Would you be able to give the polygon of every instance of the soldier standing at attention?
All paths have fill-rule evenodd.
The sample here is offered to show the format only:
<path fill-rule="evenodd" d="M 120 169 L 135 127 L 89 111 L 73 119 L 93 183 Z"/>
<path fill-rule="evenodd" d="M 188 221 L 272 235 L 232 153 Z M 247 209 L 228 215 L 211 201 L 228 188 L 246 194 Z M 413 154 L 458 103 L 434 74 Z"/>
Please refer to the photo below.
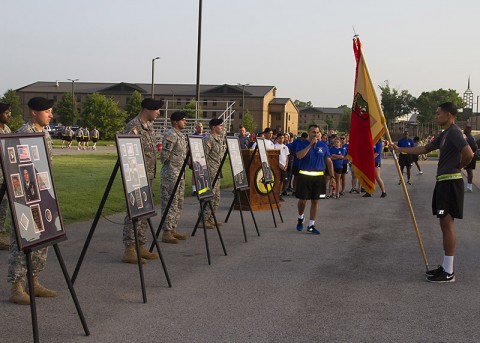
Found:
<path fill-rule="evenodd" d="M 31 300 L 25 290 L 25 284 L 27 271 L 25 254 L 21 251 L 19 251 L 16 242 L 16 231 L 12 226 L 10 229 L 10 248 L 8 260 L 8 282 L 12 283 L 11 291 L 10 302 L 23 305 L 29 305 Z M 40 97 L 35 97 L 29 100 L 28 105 L 30 112 L 31 120 L 22 126 L 16 133 L 33 133 L 44 132 L 45 134 L 47 155 L 52 159 L 52 143 L 50 135 L 44 127 L 49 124 L 53 117 L 52 113 L 53 101 Z M 48 246 L 34 251 L 31 253 L 32 262 L 34 290 L 36 297 L 56 297 L 56 292 L 48 289 L 39 284 L 38 277 L 39 273 L 45 268 L 47 258 Z"/>
<path fill-rule="evenodd" d="M 161 202 L 162 214 L 167 210 L 167 205 L 174 188 L 175 183 L 178 178 L 187 153 L 187 142 L 185 134 L 181 133 L 186 126 L 186 112 L 180 111 L 175 111 L 170 117 L 172 127 L 165 132 L 162 141 L 162 150 L 160 154 L 160 159 L 163 164 L 160 174 L 161 192 Z M 185 186 L 184 174 L 170 206 L 170 208 L 163 229 L 162 241 L 166 243 L 178 244 L 180 240 L 185 240 L 186 236 L 177 232 L 177 225 L 183 206 Z"/>
<path fill-rule="evenodd" d="M 205 139 L 205 151 L 207 166 L 210 177 L 211 184 L 220 167 L 223 155 L 225 150 L 223 143 L 223 119 L 214 118 L 209 121 L 209 125 L 211 132 L 210 136 Z M 211 202 L 214 211 L 216 214 L 220 201 L 220 178 L 219 178 L 212 190 L 213 194 L 213 198 Z M 208 205 L 204 211 L 204 215 L 206 228 L 215 228 L 215 222 L 210 208 Z M 217 220 L 218 225 L 222 224 Z"/>
<path fill-rule="evenodd" d="M 9 250 L 9 244 L 7 236 L 6 238 L 5 226 L 5 222 L 7 214 L 7 198 L 6 193 L 4 197 L 1 201 L 0 206 L 0 250 Z M 0 134 L 4 134 L 11 133 L 11 131 L 7 124 L 11 118 L 10 105 L 5 103 L 0 103 Z M 0 168 L 0 184 L 2 184 L 4 180 L 3 173 Z"/>
<path fill-rule="evenodd" d="M 143 100 L 141 104 L 142 108 L 141 112 L 126 125 L 123 133 L 130 134 L 140 135 L 145 159 L 145 166 L 150 187 L 151 187 L 156 173 L 156 142 L 155 133 L 153 125 L 154 120 L 158 117 L 163 101 L 148 98 Z M 122 258 L 122 262 L 136 264 L 138 263 L 135 245 L 135 240 L 132 220 L 127 215 L 124 220 L 123 241 L 125 248 L 124 254 Z M 159 258 L 158 254 L 149 252 L 145 247 L 146 241 L 146 233 L 148 229 L 148 220 L 138 220 L 137 229 L 142 263 L 145 263 L 145 260 L 151 260 Z"/>

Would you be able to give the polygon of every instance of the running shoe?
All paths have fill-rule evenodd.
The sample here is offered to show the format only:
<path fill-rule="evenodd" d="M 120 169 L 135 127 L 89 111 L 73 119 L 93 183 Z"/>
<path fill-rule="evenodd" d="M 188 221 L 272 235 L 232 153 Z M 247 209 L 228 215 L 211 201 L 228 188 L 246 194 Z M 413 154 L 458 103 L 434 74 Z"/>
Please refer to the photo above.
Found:
<path fill-rule="evenodd" d="M 430 282 L 442 283 L 455 282 L 455 278 L 454 273 L 450 274 L 443 270 L 440 274 L 427 277 L 427 281 Z"/>
<path fill-rule="evenodd" d="M 428 276 L 436 276 L 440 274 L 444 271 L 443 267 L 440 265 L 435 269 L 426 271 L 425 274 Z"/>
<path fill-rule="evenodd" d="M 399 180 L 398 185 L 400 185 L 402 183 L 401 180 Z"/>
<path fill-rule="evenodd" d="M 301 231 L 304 229 L 303 222 L 304 224 L 304 219 L 298 219 L 296 229 L 297 231 Z"/>
<path fill-rule="evenodd" d="M 315 235 L 319 235 L 320 233 L 315 227 L 313 224 L 312 226 L 308 226 L 307 228 L 307 232 Z"/>
<path fill-rule="evenodd" d="M 371 197 L 371 194 L 367 193 L 366 193 L 361 197 Z"/>
<path fill-rule="evenodd" d="M 340 192 L 339 194 L 340 196 L 344 196 L 346 194 L 344 192 Z"/>
<path fill-rule="evenodd" d="M 382 193 L 380 197 L 383 198 L 385 198 L 387 195 L 387 193 L 383 192 Z"/>
<path fill-rule="evenodd" d="M 353 188 L 348 192 L 351 194 L 357 191 Z"/>
<path fill-rule="evenodd" d="M 407 182 L 408 185 L 412 185 L 409 179 Z"/>
<path fill-rule="evenodd" d="M 416 175 L 423 175 L 423 171 L 418 171 L 420 172 Z"/>

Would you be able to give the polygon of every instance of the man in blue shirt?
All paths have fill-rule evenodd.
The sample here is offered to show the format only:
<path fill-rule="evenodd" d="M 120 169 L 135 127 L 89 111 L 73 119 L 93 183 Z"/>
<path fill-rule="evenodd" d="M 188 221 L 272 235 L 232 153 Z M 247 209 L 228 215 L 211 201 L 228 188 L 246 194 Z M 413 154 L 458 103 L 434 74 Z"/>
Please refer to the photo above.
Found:
<path fill-rule="evenodd" d="M 326 165 L 331 176 L 334 175 L 333 166 L 328 145 L 324 141 L 320 140 L 321 136 L 320 130 L 317 125 L 310 125 L 308 132 L 308 139 L 298 143 L 296 149 L 296 156 L 299 160 L 298 170 L 299 168 L 296 195 L 298 199 L 298 220 L 296 228 L 299 232 L 303 230 L 304 214 L 307 200 L 311 200 L 310 215 L 310 219 L 307 228 L 307 232 L 317 235 L 321 233 L 315 228 L 315 220 L 318 210 L 318 201 L 322 195 L 326 194 L 326 188 L 324 172 Z M 333 177 L 330 182 L 335 183 Z"/>
<path fill-rule="evenodd" d="M 385 189 L 385 186 L 382 178 L 381 177 L 380 168 L 381 170 L 381 156 L 383 148 L 383 140 L 379 138 L 379 141 L 373 146 L 375 162 L 375 176 L 377 184 L 380 186 L 381 192 L 382 192 L 380 197 L 383 198 L 387 196 Z M 372 195 L 367 192 L 362 196 L 365 197 L 372 197 L 370 196 Z"/>
<path fill-rule="evenodd" d="M 405 166 L 407 170 L 407 184 L 411 186 L 410 179 L 410 172 L 412 164 L 412 159 L 410 155 L 405 152 L 401 152 L 399 156 L 399 165 L 401 169 L 402 174 L 403 174 L 404 168 Z M 414 147 L 414 142 L 409 136 L 408 130 L 404 130 L 404 137 L 399 140 L 398 143 L 398 147 L 405 148 L 409 148 Z M 401 183 L 401 181 L 399 181 L 399 186 Z"/>
<path fill-rule="evenodd" d="M 298 169 L 299 161 L 297 157 L 296 156 L 297 146 L 299 142 L 307 140 L 308 136 L 308 134 L 304 132 L 303 134 L 302 132 L 301 137 L 300 137 L 296 139 L 291 143 L 287 145 L 290 151 L 290 155 L 294 156 L 293 157 L 293 159 L 292 170 L 291 175 L 293 175 L 293 191 L 292 195 L 294 195 L 296 190 L 298 173 Z M 289 186 L 290 184 L 290 179 L 289 181 Z"/>

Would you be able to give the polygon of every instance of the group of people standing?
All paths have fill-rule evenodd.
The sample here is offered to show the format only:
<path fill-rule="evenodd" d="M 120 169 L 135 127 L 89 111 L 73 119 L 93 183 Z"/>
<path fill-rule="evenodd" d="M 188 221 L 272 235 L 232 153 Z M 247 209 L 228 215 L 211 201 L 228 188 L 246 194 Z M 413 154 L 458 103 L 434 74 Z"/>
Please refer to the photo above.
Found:
<path fill-rule="evenodd" d="M 77 150 L 87 150 L 89 147 L 89 142 L 91 139 L 93 143 L 92 150 L 96 150 L 96 145 L 100 137 L 99 132 L 95 126 L 90 132 L 86 126 L 83 127 L 79 127 L 73 134 L 73 132 L 70 127 L 64 131 L 68 134 L 64 135 L 65 138 L 63 139 L 67 141 L 67 148 L 70 148 L 72 140 L 72 136 L 75 135 L 77 142 Z"/>

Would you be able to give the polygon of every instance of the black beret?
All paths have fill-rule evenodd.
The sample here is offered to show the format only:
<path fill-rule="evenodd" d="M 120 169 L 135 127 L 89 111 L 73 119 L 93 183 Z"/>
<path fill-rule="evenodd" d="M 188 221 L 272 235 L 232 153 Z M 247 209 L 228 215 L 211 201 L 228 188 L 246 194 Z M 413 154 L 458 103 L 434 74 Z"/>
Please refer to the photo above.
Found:
<path fill-rule="evenodd" d="M 214 118 L 209 121 L 209 126 L 211 127 L 216 126 L 222 124 L 223 124 L 223 119 L 219 118 Z"/>
<path fill-rule="evenodd" d="M 273 132 L 273 130 L 272 129 L 267 127 L 268 128 L 265 128 L 263 132 L 264 134 L 269 132 Z"/>
<path fill-rule="evenodd" d="M 175 111 L 175 112 L 171 114 L 170 119 L 172 121 L 178 121 L 184 119 L 187 115 L 188 114 L 184 111 Z"/>
<path fill-rule="evenodd" d="M 302 138 L 307 138 L 308 136 L 309 135 L 305 132 L 304 131 L 301 135 Z"/>
<path fill-rule="evenodd" d="M 6 111 L 10 110 L 10 104 L 5 103 L 1 102 L 0 103 L 0 113 L 2 113 Z"/>
<path fill-rule="evenodd" d="M 54 100 L 50 100 L 42 97 L 34 97 L 28 101 L 28 107 L 33 110 L 38 111 L 43 111 L 49 109 L 53 107 Z"/>
<path fill-rule="evenodd" d="M 156 100 L 151 98 L 147 98 L 143 100 L 141 104 L 142 108 L 144 108 L 150 110 L 156 110 L 160 109 L 163 105 L 163 100 Z"/>

